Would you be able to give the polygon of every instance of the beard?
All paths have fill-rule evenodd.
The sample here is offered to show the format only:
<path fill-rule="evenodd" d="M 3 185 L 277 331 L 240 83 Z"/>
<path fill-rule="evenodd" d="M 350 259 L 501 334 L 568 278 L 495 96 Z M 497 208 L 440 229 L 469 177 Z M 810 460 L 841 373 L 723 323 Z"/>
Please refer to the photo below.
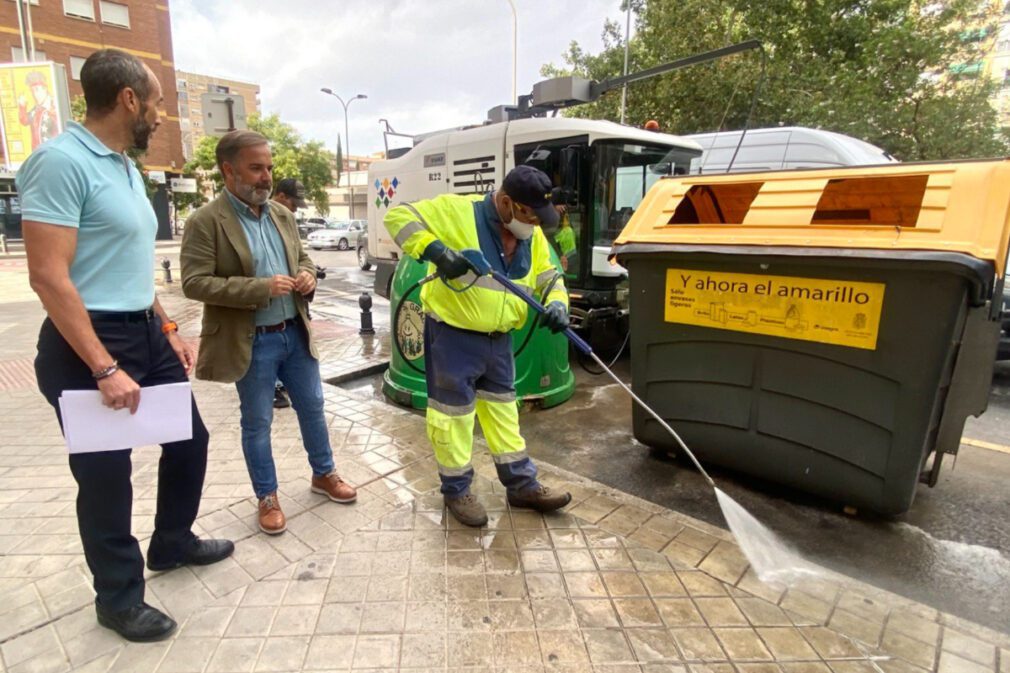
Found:
<path fill-rule="evenodd" d="M 139 150 L 146 151 L 149 146 L 150 139 L 155 130 L 155 126 L 147 122 L 143 114 L 133 121 L 131 129 L 133 140 L 133 146 Z"/>
<path fill-rule="evenodd" d="M 257 184 L 245 183 L 237 174 L 235 177 L 235 192 L 238 197 L 244 201 L 253 205 L 260 206 L 264 205 L 269 199 L 272 188 L 272 181 L 262 182 Z"/>

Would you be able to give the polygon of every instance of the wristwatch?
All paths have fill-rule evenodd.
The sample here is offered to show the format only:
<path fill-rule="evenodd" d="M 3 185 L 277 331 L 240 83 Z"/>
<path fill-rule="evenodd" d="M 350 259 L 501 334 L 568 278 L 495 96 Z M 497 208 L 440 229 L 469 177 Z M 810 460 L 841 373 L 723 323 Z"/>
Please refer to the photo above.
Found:
<path fill-rule="evenodd" d="M 178 332 L 178 324 L 171 320 L 164 323 L 162 327 L 162 332 L 167 335 L 171 332 Z"/>

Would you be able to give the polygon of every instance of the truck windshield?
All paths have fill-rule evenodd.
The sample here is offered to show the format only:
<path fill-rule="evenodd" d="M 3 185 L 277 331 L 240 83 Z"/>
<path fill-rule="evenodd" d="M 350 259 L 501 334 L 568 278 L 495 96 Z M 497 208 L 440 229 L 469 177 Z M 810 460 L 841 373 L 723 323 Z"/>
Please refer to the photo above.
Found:
<path fill-rule="evenodd" d="M 690 160 L 701 153 L 685 148 L 673 148 L 669 146 L 631 143 L 624 141 L 598 141 L 594 146 L 593 196 L 594 218 L 594 246 L 609 246 L 620 233 L 651 186 L 663 176 L 688 174 Z"/>

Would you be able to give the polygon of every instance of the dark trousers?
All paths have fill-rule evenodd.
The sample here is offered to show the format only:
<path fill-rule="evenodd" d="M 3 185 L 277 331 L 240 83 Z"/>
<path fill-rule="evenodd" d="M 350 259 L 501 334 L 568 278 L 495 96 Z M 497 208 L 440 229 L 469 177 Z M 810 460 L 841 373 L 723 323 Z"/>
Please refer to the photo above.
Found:
<path fill-rule="evenodd" d="M 79 529 L 87 562 L 92 573 L 98 602 L 109 609 L 122 611 L 144 599 L 143 559 L 138 542 L 130 531 L 133 495 L 131 480 L 131 449 L 112 451 L 69 455 L 69 465 L 78 485 L 77 512 Z M 159 467 L 155 529 L 148 548 L 148 557 L 154 564 L 178 561 L 196 538 L 190 530 L 197 514 L 205 474 L 209 436 L 193 400 L 192 409 L 193 439 L 163 444 Z M 93 325 L 100 340 L 121 368 L 142 387 L 187 381 L 185 371 L 161 330 L 161 319 L 127 319 L 121 315 L 118 319 L 113 316 L 93 317 Z M 46 319 L 40 331 L 35 368 L 40 391 L 54 408 L 62 427 L 58 399 L 64 390 L 98 389 L 88 367 L 75 353 L 50 320 Z"/>

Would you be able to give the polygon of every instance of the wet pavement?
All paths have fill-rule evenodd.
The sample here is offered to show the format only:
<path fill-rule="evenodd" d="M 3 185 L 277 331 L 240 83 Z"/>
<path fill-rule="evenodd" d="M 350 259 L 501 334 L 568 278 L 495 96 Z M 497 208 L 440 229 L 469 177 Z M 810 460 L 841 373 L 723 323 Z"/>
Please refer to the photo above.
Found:
<path fill-rule="evenodd" d="M 1010 502 L 1006 495 L 1010 477 L 1010 454 L 963 444 L 956 462 L 947 457 L 939 482 L 933 490 L 921 485 L 910 512 L 890 520 L 866 513 L 846 516 L 838 505 L 720 468 L 710 470 L 720 487 L 814 562 L 879 587 L 996 628 L 1010 629 Z M 617 386 L 580 372 L 577 396 L 555 411 L 526 413 L 522 419 L 525 435 L 538 454 L 552 463 L 720 527 L 726 526 L 708 484 L 687 462 L 659 455 L 636 442 L 631 433 L 631 406 L 626 394 Z M 996 439 L 970 423 L 966 435 Z M 628 381 L 626 360 L 620 368 Z M 1006 410 L 993 404 L 997 414 Z"/>

